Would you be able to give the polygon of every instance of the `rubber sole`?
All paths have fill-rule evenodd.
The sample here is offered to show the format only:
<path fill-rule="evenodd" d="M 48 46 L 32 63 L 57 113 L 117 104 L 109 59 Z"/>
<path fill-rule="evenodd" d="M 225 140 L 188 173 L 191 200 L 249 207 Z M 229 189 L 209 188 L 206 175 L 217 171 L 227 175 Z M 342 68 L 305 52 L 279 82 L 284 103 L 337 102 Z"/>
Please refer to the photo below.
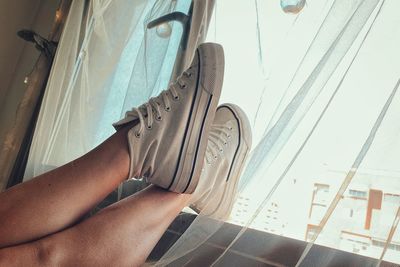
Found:
<path fill-rule="evenodd" d="M 198 91 L 194 100 L 194 107 L 188 129 L 188 135 L 184 142 L 182 154 L 183 155 L 175 176 L 168 190 L 179 193 L 193 193 L 199 181 L 204 157 L 208 141 L 208 137 L 211 126 L 213 122 L 221 92 L 223 80 L 224 68 L 224 53 L 221 45 L 210 43 L 206 43 L 199 46 L 196 55 L 199 61 L 197 88 Z"/>

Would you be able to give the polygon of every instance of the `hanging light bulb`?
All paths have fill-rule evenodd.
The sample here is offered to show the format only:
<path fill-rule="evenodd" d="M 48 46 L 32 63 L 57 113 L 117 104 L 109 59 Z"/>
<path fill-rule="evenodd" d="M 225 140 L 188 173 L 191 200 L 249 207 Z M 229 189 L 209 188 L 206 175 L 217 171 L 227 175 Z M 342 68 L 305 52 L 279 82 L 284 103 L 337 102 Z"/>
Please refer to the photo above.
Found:
<path fill-rule="evenodd" d="M 159 37 L 164 38 L 169 38 L 172 32 L 172 28 L 170 24 L 171 23 L 166 22 L 161 24 L 156 27 L 156 32 Z"/>
<path fill-rule="evenodd" d="M 280 3 L 282 9 L 285 13 L 289 13 L 296 14 L 300 12 L 304 7 L 306 3 L 306 0 L 281 0 Z"/>

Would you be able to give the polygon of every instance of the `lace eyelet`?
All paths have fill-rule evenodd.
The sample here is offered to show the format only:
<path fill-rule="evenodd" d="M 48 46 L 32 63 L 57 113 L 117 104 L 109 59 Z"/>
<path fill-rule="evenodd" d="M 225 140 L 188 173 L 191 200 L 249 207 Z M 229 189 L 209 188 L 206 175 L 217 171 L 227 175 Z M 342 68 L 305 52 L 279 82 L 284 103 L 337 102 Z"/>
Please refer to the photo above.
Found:
<path fill-rule="evenodd" d="M 170 107 L 166 107 L 164 110 L 167 112 L 171 111 L 171 108 Z"/>
<path fill-rule="evenodd" d="M 162 119 L 162 117 L 161 116 L 157 116 L 154 118 L 158 121 L 161 121 Z"/>
<path fill-rule="evenodd" d="M 188 85 L 184 84 L 179 87 L 182 89 L 186 89 L 188 87 L 186 86 Z"/>
<path fill-rule="evenodd" d="M 152 127 L 151 125 L 147 125 L 147 129 L 149 130 L 153 128 Z"/>
<path fill-rule="evenodd" d="M 227 138 L 230 139 L 231 139 L 232 136 L 231 135 L 227 135 Z"/>
<path fill-rule="evenodd" d="M 177 101 L 181 98 L 179 96 L 175 96 L 174 95 L 173 100 Z"/>
<path fill-rule="evenodd" d="M 135 132 L 134 136 L 135 134 L 135 137 L 140 138 L 141 134 L 139 132 Z"/>

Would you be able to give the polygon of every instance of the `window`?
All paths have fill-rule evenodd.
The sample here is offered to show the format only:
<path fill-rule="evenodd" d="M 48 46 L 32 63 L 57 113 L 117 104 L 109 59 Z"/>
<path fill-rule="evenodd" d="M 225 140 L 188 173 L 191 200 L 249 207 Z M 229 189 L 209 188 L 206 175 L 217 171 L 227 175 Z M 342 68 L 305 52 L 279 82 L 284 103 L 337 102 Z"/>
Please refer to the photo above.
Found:
<path fill-rule="evenodd" d="M 396 204 L 399 205 L 400 203 L 400 195 L 395 194 L 385 193 L 384 196 L 384 201 L 390 203 Z"/>
<path fill-rule="evenodd" d="M 354 197 L 363 198 L 367 198 L 367 192 L 358 190 L 354 190 L 350 189 L 349 192 L 350 195 Z"/>
<path fill-rule="evenodd" d="M 322 21 L 332 4 L 336 5 L 341 1 L 327 1 L 325 8 L 319 0 L 309 1 L 306 9 L 296 17 L 289 17 L 280 11 L 277 1 L 237 1 L 222 0 L 217 2 L 208 31 L 208 40 L 220 43 L 224 46 L 227 61 L 224 77 L 224 89 L 220 101 L 236 103 L 245 110 L 252 126 L 254 155 L 250 156 L 251 168 L 245 170 L 238 202 L 249 204 L 249 213 L 235 218 L 235 207 L 231 217 L 232 222 L 243 222 L 251 228 L 263 231 L 276 231 L 287 237 L 304 240 L 314 235 L 306 226 L 320 223 L 347 175 L 373 124 L 386 100 L 368 81 L 373 77 L 366 74 L 375 66 L 363 64 L 373 59 L 383 63 L 381 51 L 374 44 L 385 45 L 379 39 L 385 40 L 382 33 L 391 34 L 378 23 L 374 24 L 372 30 L 377 37 L 373 42 L 369 35 L 364 44 L 363 38 L 369 27 L 368 22 L 352 47 L 335 70 L 329 81 L 320 80 L 321 75 L 309 76 L 317 69 L 319 75 L 332 55 L 319 47 L 325 45 L 335 49 L 326 39 L 315 42 Z M 339 248 L 328 238 L 329 233 L 339 230 L 346 230 L 351 222 L 362 222 L 350 225 L 363 232 L 366 218 L 369 181 L 378 182 L 376 189 L 391 183 L 369 172 L 368 177 L 361 182 L 361 186 L 351 183 L 332 214 L 329 225 L 319 234 L 318 243 Z M 300 87 L 304 91 L 309 84 L 316 93 L 320 85 L 326 86 L 321 95 L 304 93 L 304 99 L 310 99 L 310 105 L 297 106 L 293 110 L 291 104 L 296 102 Z M 338 86 L 341 90 L 327 110 L 310 139 L 305 143 L 308 131 L 313 126 L 326 102 Z M 391 75 L 391 91 L 399 75 L 386 65 L 385 72 L 378 67 L 374 75 Z M 361 52 L 342 84 L 342 73 L 346 72 L 346 63 L 351 61 L 360 44 Z M 391 211 L 373 209 L 372 220 L 380 221 L 380 215 L 386 213 L 391 216 Z M 318 47 L 317 54 L 306 52 L 312 42 Z M 364 92 L 369 93 L 365 101 L 349 101 L 362 95 L 364 100 Z M 385 167 L 397 170 L 398 163 L 390 162 Z M 272 201 L 280 207 L 275 211 L 271 206 Z M 378 10 L 379 6 L 370 16 L 370 23 Z M 381 132 L 376 138 L 386 138 L 386 134 Z M 377 77 L 376 86 L 385 80 Z M 326 37 L 332 37 L 332 43 L 337 37 L 326 33 Z M 386 18 L 382 11 L 377 20 Z M 390 114 L 396 114 L 396 108 L 392 104 L 393 110 Z M 352 180 L 358 180 L 361 170 Z M 362 167 L 375 168 L 380 166 L 370 165 Z M 368 158 L 375 159 L 375 155 L 368 154 Z M 372 111 L 371 106 L 376 107 L 379 101 L 379 107 Z M 280 129 L 284 131 L 276 132 L 270 129 Z M 338 27 L 331 25 L 334 32 Z M 341 19 L 341 15 L 332 20 Z M 400 42 L 396 35 L 396 44 Z M 395 115 L 390 119 L 395 122 Z"/>
<path fill-rule="evenodd" d="M 385 242 L 377 240 L 372 240 L 372 244 L 373 246 L 382 247 L 382 249 L 385 245 Z M 400 244 L 392 244 L 392 243 L 388 245 L 388 249 L 399 251 L 400 251 Z"/>

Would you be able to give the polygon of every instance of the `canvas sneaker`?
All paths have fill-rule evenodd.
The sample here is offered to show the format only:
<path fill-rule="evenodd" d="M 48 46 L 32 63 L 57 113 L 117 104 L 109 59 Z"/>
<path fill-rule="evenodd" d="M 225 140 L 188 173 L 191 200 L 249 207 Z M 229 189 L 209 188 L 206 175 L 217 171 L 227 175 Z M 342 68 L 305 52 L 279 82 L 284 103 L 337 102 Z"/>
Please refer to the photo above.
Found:
<path fill-rule="evenodd" d="M 234 203 L 239 179 L 248 154 L 251 148 L 252 137 L 249 122 L 244 112 L 238 106 L 231 104 L 225 104 L 218 107 L 212 127 L 210 132 L 206 155 L 204 161 L 203 169 L 198 186 L 192 197 L 190 207 L 196 212 L 209 217 L 220 220 L 224 220 L 228 219 Z"/>
<path fill-rule="evenodd" d="M 207 143 L 207 139 L 214 117 L 221 91 L 224 71 L 224 55 L 222 46 L 212 43 L 205 43 L 198 47 L 191 65 L 177 80 L 158 96 L 151 99 L 146 103 L 127 112 L 125 118 L 114 124 L 117 130 L 130 123 L 134 125 L 128 132 L 127 136 L 129 145 L 130 163 L 129 178 L 143 178 L 151 183 L 171 191 L 182 193 L 192 193 L 196 187 L 200 176 Z"/>

